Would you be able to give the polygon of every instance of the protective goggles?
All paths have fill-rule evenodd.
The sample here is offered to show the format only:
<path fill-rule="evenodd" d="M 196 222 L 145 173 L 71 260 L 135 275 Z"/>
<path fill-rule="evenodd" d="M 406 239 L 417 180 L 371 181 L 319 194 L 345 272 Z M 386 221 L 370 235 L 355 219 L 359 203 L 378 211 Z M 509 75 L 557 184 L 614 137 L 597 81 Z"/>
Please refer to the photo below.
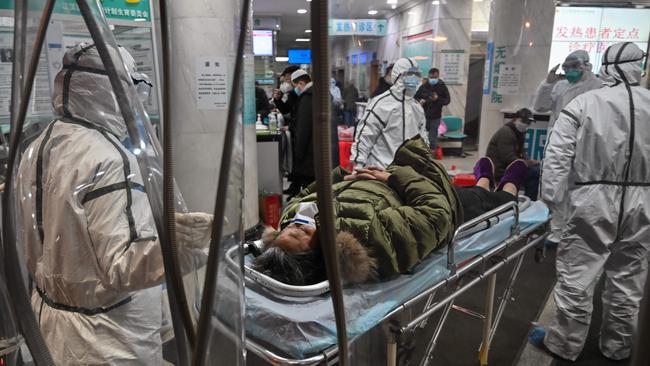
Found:
<path fill-rule="evenodd" d="M 422 78 L 422 74 L 417 67 L 412 67 L 402 74 L 404 76 L 415 76 L 419 78 Z"/>

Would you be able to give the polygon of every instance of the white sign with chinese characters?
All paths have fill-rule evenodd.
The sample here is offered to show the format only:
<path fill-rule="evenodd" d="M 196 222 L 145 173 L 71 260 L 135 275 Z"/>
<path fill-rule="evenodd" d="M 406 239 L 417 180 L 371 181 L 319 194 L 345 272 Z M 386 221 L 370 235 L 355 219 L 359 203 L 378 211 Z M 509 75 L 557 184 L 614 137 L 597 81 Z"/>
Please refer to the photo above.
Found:
<path fill-rule="evenodd" d="M 520 86 L 521 70 L 521 65 L 517 64 L 504 64 L 500 66 L 499 85 L 499 93 L 503 95 L 515 95 L 519 93 Z"/>
<path fill-rule="evenodd" d="M 196 99 L 198 109 L 203 110 L 226 109 L 228 105 L 227 70 L 227 61 L 225 57 L 205 56 L 200 56 L 197 61 L 196 66 Z"/>
<path fill-rule="evenodd" d="M 346 35 L 356 35 L 379 36 L 383 36 L 386 34 L 387 26 L 387 21 L 384 19 L 329 19 L 329 36 Z"/>
<path fill-rule="evenodd" d="M 465 61 L 465 50 L 442 50 L 440 56 L 440 74 L 445 83 L 449 85 L 462 85 L 464 82 L 465 71 L 464 67 Z"/>

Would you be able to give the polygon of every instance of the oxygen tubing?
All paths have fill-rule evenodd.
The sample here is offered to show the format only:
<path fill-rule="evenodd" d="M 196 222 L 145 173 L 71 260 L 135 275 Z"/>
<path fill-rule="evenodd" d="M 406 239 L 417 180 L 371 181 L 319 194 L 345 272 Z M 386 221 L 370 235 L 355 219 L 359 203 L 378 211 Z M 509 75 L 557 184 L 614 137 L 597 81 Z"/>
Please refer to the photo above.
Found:
<path fill-rule="evenodd" d="M 12 196 L 13 176 L 21 138 L 39 59 L 54 5 L 55 0 L 48 0 L 44 7 L 33 49 L 28 70 L 22 90 L 18 114 L 12 124 L 9 155 L 7 165 L 5 190 L 2 199 L 3 244 L 5 253 L 5 267 L 7 283 L 11 282 L 12 286 L 7 286 L 14 313 L 21 332 L 37 366 L 46 365 L 54 365 L 53 361 L 41 333 L 34 313 L 31 306 L 30 299 L 19 264 L 21 261 L 16 247 L 17 243 L 14 222 L 15 212 L 11 203 Z M 16 21 L 14 30 L 20 21 Z"/>
<path fill-rule="evenodd" d="M 238 38 L 232 87 L 228 105 L 228 110 L 223 150 L 219 174 L 210 246 L 201 306 L 197 332 L 197 340 L 193 354 L 193 365 L 204 365 L 206 361 L 210 327 L 212 323 L 210 319 L 214 311 L 216 300 L 216 291 L 220 245 L 222 236 L 228 190 L 232 154 L 234 143 L 241 97 L 240 93 L 242 81 L 243 57 L 247 34 L 251 0 L 242 0 L 242 5 L 240 17 L 240 26 Z"/>
<path fill-rule="evenodd" d="M 330 149 L 330 130 L 331 126 L 329 84 L 328 0 L 319 0 L 311 3 L 311 11 L 313 63 L 313 85 L 315 98 L 313 100 L 313 140 L 315 144 L 315 155 L 317 202 L 319 210 L 320 226 L 318 232 L 327 272 L 333 304 L 336 323 L 340 366 L 345 366 L 349 364 L 348 353 L 348 345 L 342 284 L 337 253 L 333 203 L 332 180 L 331 173 L 332 169 Z"/>

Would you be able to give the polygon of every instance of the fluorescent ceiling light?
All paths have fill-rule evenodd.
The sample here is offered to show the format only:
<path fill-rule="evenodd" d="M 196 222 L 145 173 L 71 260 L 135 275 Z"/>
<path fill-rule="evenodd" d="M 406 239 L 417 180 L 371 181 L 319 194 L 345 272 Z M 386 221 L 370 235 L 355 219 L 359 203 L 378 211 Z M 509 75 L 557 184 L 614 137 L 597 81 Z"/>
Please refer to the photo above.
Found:
<path fill-rule="evenodd" d="M 525 28 L 529 28 L 531 27 L 531 23 L 528 21 L 527 20 L 524 24 Z"/>
<path fill-rule="evenodd" d="M 398 2 L 398 0 L 387 0 L 387 4 L 397 4 Z"/>
<path fill-rule="evenodd" d="M 440 3 L 440 1 L 438 0 L 434 0 L 436 1 L 432 1 L 432 5 L 439 5 Z"/>
<path fill-rule="evenodd" d="M 375 15 L 379 12 L 376 10 L 369 10 L 368 13 L 370 15 Z"/>
<path fill-rule="evenodd" d="M 392 6 L 391 4 L 391 9 L 396 9 L 397 7 L 396 3 L 395 5 L 394 3 Z"/>
<path fill-rule="evenodd" d="M 303 14 L 307 13 L 307 10 L 305 9 L 298 9 L 297 12 L 299 14 Z"/>
<path fill-rule="evenodd" d="M 481 2 L 484 0 L 474 0 L 474 2 Z"/>
<path fill-rule="evenodd" d="M 146 18 L 135 18 L 134 21 L 137 22 L 141 22 L 146 21 Z"/>
<path fill-rule="evenodd" d="M 312 0 L 305 0 L 308 2 L 312 2 Z"/>
<path fill-rule="evenodd" d="M 311 29 L 307 29 L 306 31 L 305 29 L 305 33 L 310 33 L 313 31 Z"/>
<path fill-rule="evenodd" d="M 296 40 L 294 41 L 299 42 L 309 42 L 310 40 L 310 38 L 296 38 Z"/>
<path fill-rule="evenodd" d="M 413 11 L 410 11 L 406 13 L 409 15 L 416 15 L 417 13 Z"/>
<path fill-rule="evenodd" d="M 442 42 L 447 41 L 448 38 L 444 36 L 438 36 L 434 37 L 429 37 L 425 39 L 431 41 L 436 42 Z"/>
<path fill-rule="evenodd" d="M 289 58 L 287 57 L 276 57 L 275 60 L 277 62 L 288 62 Z"/>

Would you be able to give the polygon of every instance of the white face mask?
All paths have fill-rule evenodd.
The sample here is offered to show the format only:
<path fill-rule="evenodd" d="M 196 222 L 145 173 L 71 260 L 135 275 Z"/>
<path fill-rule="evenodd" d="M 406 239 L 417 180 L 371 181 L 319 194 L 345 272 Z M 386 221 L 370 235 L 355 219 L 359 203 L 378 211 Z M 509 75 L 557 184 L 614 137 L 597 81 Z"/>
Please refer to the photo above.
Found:
<path fill-rule="evenodd" d="M 316 229 L 315 216 L 318 212 L 318 208 L 316 202 L 307 202 L 305 203 L 300 203 L 299 207 L 291 223 L 295 223 L 312 226 Z"/>
<path fill-rule="evenodd" d="M 284 93 L 286 93 L 290 92 L 293 88 L 292 84 L 288 82 L 282 82 L 280 86 L 280 90 Z"/>
<path fill-rule="evenodd" d="M 526 132 L 529 126 L 527 124 L 517 120 L 517 121 L 514 123 L 517 130 L 522 133 Z"/>

